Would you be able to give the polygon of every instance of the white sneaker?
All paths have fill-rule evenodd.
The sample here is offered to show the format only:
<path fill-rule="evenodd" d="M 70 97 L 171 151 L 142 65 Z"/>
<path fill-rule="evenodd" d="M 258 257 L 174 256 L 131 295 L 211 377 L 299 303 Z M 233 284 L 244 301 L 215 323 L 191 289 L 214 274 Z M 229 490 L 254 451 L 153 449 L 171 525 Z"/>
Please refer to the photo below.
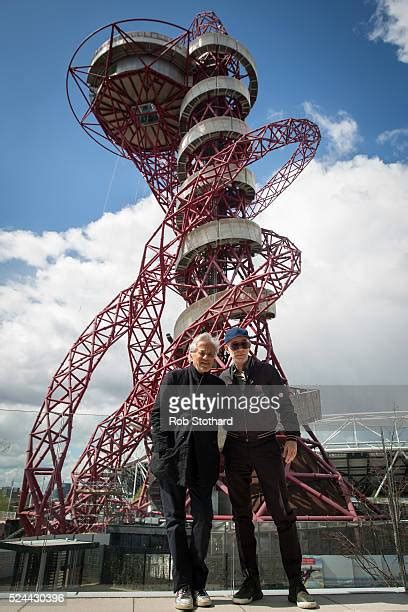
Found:
<path fill-rule="evenodd" d="M 194 605 L 190 587 L 186 586 L 179 589 L 176 593 L 175 604 L 175 608 L 179 610 L 194 610 Z"/>
<path fill-rule="evenodd" d="M 211 599 L 207 592 L 203 589 L 201 589 L 193 592 L 193 600 L 196 606 L 201 607 L 211 607 L 213 604 Z"/>

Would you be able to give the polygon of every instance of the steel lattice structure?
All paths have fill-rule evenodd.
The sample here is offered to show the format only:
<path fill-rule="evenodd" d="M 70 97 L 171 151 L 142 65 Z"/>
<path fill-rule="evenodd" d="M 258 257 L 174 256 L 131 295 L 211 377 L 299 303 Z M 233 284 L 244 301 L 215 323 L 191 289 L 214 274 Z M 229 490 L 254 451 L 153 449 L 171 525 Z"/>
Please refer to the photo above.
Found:
<path fill-rule="evenodd" d="M 89 135 L 109 150 L 132 161 L 145 179 L 163 211 L 163 221 L 145 245 L 138 277 L 100 312 L 77 339 L 53 377 L 30 435 L 19 513 L 27 533 L 80 531 L 99 528 L 109 520 L 109 509 L 113 504 L 124 520 L 151 511 L 146 478 L 136 502 L 132 504 L 118 490 L 118 474 L 137 456 L 150 457 L 149 413 L 165 370 L 186 365 L 185 351 L 192 337 L 204 330 L 219 336 L 226 326 L 239 322 L 250 329 L 255 353 L 273 362 L 285 377 L 273 349 L 267 321 L 275 316 L 275 303 L 300 273 L 300 252 L 290 240 L 256 224 L 253 219 L 279 196 L 314 157 L 320 138 L 318 127 L 306 119 L 285 119 L 251 130 L 245 120 L 257 97 L 258 83 L 255 63 L 247 48 L 230 36 L 214 13 L 200 13 L 188 29 L 152 19 L 154 25 L 173 30 L 173 37 L 142 30 L 142 19 L 113 23 L 88 37 L 74 54 L 68 70 L 67 85 L 69 101 L 76 118 Z M 72 486 L 67 498 L 63 495 L 61 474 L 70 441 L 74 416 L 98 364 L 111 346 L 126 334 L 134 387 L 122 405 L 98 425 L 72 472 Z M 317 440 L 302 440 L 297 464 L 287 475 L 308 502 L 310 512 L 303 512 L 304 518 L 357 518 L 357 513 L 350 500 L 351 490 L 325 456 Z M 290 158 L 261 189 L 256 190 L 255 177 L 249 167 L 259 159 L 292 144 Z M 187 306 L 175 323 L 174 340 L 165 347 L 161 319 L 167 293 L 172 289 L 184 298 Z M 99 35 L 107 39 L 96 51 L 90 64 L 78 65 L 78 54 Z M 315 486 L 316 473 L 324 473 L 327 495 Z M 267 520 L 263 500 L 253 506 L 258 519 Z M 217 487 L 227 493 L 222 474 Z M 78 99 L 86 109 L 76 110 Z"/>

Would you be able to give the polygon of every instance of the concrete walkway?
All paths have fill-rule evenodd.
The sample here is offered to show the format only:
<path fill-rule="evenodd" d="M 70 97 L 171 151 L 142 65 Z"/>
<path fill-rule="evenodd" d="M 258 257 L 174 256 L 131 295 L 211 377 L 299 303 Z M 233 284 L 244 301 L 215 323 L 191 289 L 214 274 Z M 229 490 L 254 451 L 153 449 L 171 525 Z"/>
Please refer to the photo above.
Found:
<path fill-rule="evenodd" d="M 122 593 L 89 593 L 76 594 L 72 593 L 67 594 L 64 603 L 59 605 L 51 604 L 46 605 L 26 603 L 22 604 L 10 603 L 3 592 L 0 596 L 0 610 L 20 611 L 32 608 L 39 612 L 50 612 L 54 610 L 64 612 L 165 612 L 175 610 L 173 596 L 169 593 Z M 321 609 L 331 612 L 397 612 L 408 611 L 408 595 L 400 590 L 391 590 L 387 589 L 372 591 L 338 589 L 310 590 L 316 597 Z M 238 606 L 232 603 L 228 592 L 210 592 L 217 612 L 249 611 L 256 612 L 263 610 L 288 611 L 298 609 L 288 602 L 286 593 L 282 591 L 266 591 L 263 600 L 247 605 Z"/>

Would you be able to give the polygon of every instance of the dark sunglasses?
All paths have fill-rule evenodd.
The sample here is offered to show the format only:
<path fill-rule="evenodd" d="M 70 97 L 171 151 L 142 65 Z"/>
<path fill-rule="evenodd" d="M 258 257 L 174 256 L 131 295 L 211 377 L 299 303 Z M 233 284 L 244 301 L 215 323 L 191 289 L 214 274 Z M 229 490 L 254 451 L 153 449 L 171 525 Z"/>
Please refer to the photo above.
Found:
<path fill-rule="evenodd" d="M 245 349 L 249 348 L 250 346 L 250 342 L 248 341 L 243 341 L 241 342 L 233 342 L 228 346 L 234 351 L 240 349 L 240 348 Z"/>

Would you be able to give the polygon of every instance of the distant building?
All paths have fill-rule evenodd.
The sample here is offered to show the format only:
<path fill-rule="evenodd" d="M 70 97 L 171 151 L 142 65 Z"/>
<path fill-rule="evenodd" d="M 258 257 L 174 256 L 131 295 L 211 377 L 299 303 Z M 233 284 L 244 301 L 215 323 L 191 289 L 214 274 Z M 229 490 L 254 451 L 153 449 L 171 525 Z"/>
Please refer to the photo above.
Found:
<path fill-rule="evenodd" d="M 6 486 L 0 487 L 0 493 L 8 500 L 8 504 L 4 511 L 13 512 L 17 512 L 18 507 L 20 498 L 20 492 L 21 494 L 20 487 L 10 486 Z"/>

